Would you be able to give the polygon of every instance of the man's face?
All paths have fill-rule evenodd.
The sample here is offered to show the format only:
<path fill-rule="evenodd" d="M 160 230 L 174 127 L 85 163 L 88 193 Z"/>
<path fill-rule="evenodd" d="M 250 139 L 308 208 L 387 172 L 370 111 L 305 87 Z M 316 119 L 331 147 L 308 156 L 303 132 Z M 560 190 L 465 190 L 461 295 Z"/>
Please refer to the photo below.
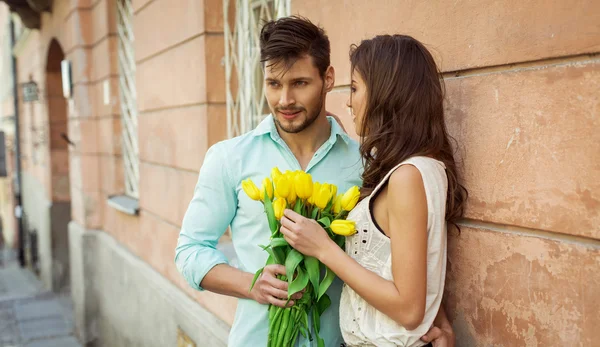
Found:
<path fill-rule="evenodd" d="M 320 75 L 310 56 L 306 55 L 295 62 L 287 71 L 284 62 L 271 66 L 268 60 L 265 65 L 265 96 L 278 128 L 288 133 L 299 133 L 310 126 L 324 109 L 325 94 L 333 87 L 333 70 L 330 66 L 323 80 Z"/>

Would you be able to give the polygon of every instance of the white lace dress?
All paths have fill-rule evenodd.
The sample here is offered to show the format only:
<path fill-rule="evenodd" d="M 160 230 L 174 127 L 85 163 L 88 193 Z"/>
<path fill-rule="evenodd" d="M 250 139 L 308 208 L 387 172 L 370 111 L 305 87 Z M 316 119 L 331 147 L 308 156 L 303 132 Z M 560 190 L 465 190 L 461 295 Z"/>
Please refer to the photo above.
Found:
<path fill-rule="evenodd" d="M 393 172 L 400 166 L 409 164 L 417 168 L 422 175 L 427 199 L 428 215 L 427 231 L 428 235 L 426 311 L 424 319 L 420 326 L 414 330 L 410 331 L 399 325 L 393 320 L 370 305 L 348 286 L 344 284 L 340 304 L 340 324 L 343 337 L 347 346 L 404 346 L 413 347 L 426 345 L 420 339 L 431 327 L 441 304 L 445 281 L 447 242 L 447 229 L 445 219 L 445 209 L 447 190 L 447 179 L 444 163 L 428 157 L 412 157 L 397 166 L 389 172 L 369 197 L 362 200 L 350 213 L 348 219 L 356 221 L 357 233 L 346 239 L 346 252 L 365 268 L 388 280 L 393 280 L 390 239 L 380 231 L 373 221 L 370 206 L 371 199 L 385 184 Z"/>

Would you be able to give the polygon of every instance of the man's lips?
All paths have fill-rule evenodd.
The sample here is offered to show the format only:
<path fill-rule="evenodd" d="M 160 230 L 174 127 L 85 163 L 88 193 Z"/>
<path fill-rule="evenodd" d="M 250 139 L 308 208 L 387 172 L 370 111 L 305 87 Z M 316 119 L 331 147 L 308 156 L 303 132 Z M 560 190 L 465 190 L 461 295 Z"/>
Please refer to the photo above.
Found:
<path fill-rule="evenodd" d="M 291 119 L 295 117 L 302 112 L 300 111 L 302 110 L 297 110 L 295 111 L 278 111 L 283 117 L 287 119 Z"/>

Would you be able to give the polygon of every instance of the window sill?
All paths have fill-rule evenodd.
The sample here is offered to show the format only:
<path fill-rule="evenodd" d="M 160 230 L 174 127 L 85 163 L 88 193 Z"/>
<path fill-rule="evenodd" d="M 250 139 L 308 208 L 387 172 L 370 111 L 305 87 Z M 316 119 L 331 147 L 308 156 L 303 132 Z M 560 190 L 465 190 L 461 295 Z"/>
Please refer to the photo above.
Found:
<path fill-rule="evenodd" d="M 116 209 L 117 210 L 129 215 L 137 216 L 139 213 L 139 200 L 125 195 L 114 195 L 108 197 L 107 201 L 108 205 Z"/>

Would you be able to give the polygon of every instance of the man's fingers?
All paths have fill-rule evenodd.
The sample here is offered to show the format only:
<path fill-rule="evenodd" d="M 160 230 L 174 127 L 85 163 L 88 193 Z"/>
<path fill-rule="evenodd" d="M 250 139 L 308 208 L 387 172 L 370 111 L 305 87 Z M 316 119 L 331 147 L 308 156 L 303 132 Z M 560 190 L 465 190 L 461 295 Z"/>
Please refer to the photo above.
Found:
<path fill-rule="evenodd" d="M 303 216 L 290 209 L 286 209 L 284 212 L 284 216 L 293 223 L 299 221 L 297 220 L 303 218 Z"/>
<path fill-rule="evenodd" d="M 292 230 L 293 226 L 294 228 L 295 223 L 286 216 L 283 216 L 280 221 L 281 225 L 286 228 Z M 293 214 L 293 211 L 292 212 Z"/>
<path fill-rule="evenodd" d="M 289 244 L 290 236 L 292 236 L 293 235 L 290 229 L 289 229 L 284 225 L 282 224 L 280 231 L 283 235 L 286 240 Z"/>
<path fill-rule="evenodd" d="M 288 283 L 284 281 L 278 279 L 274 277 L 266 277 L 265 280 L 266 284 L 271 287 L 281 290 L 286 291 L 287 293 L 288 287 Z"/>
<path fill-rule="evenodd" d="M 442 330 L 437 327 L 434 326 L 424 335 L 420 339 L 425 342 L 430 342 L 442 336 L 443 333 Z"/>
<path fill-rule="evenodd" d="M 290 307 L 294 305 L 294 301 L 290 300 L 289 302 L 286 300 L 281 300 L 271 296 L 268 300 L 270 304 L 280 307 L 285 308 L 285 307 Z M 287 302 L 287 306 L 286 305 Z"/>
<path fill-rule="evenodd" d="M 297 300 L 301 298 L 302 298 L 303 294 L 302 292 L 298 292 L 298 293 L 293 294 L 291 298 L 295 300 Z"/>
<path fill-rule="evenodd" d="M 272 296 L 278 299 L 284 300 L 288 300 L 287 299 L 288 294 L 287 291 L 279 289 L 272 287 L 273 288 L 268 288 L 264 290 L 265 294 Z"/>
<path fill-rule="evenodd" d="M 265 266 L 263 273 L 266 272 L 272 274 L 275 276 L 279 274 L 281 275 L 285 275 L 286 273 L 286 271 L 285 266 L 278 264 L 273 264 L 271 265 Z"/>

